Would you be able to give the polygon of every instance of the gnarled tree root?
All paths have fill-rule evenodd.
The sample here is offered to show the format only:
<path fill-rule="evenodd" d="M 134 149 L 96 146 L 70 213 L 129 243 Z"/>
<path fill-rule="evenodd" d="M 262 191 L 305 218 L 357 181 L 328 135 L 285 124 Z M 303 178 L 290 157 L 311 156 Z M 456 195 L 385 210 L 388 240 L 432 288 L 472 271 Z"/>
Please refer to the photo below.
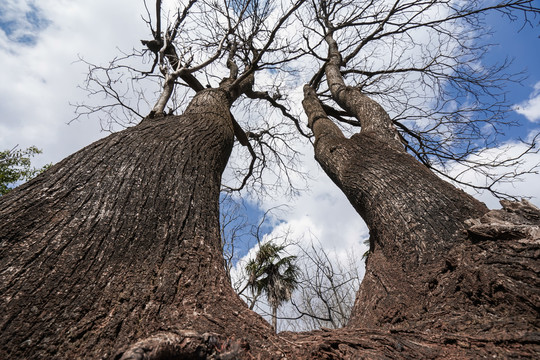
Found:
<path fill-rule="evenodd" d="M 209 359 L 222 360 L 235 359 L 243 355 L 247 351 L 249 347 L 245 341 L 237 341 L 233 339 L 224 338 L 218 334 L 212 333 L 200 333 L 193 331 L 175 331 L 158 333 L 147 338 L 139 341 L 132 345 L 126 350 L 119 353 L 115 356 L 115 360 L 155 360 L 178 359 Z"/>
<path fill-rule="evenodd" d="M 519 202 L 515 202 L 506 200 L 501 200 L 502 209 L 496 210 L 491 210 L 482 217 L 478 219 L 470 219 L 465 222 L 469 225 L 468 233 L 470 237 L 474 239 L 493 240 L 522 239 L 522 241 L 530 241 L 538 243 L 540 240 L 540 210 L 528 201 L 523 199 Z"/>

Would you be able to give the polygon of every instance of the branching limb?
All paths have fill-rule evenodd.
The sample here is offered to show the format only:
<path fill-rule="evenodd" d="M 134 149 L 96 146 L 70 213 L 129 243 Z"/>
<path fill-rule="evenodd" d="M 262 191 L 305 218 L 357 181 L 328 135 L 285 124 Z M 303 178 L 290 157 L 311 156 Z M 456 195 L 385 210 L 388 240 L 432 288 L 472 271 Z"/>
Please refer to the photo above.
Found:
<path fill-rule="evenodd" d="M 234 131 L 236 137 L 240 143 L 242 145 L 248 148 L 248 150 L 251 156 L 251 162 L 250 162 L 247 174 L 244 177 L 242 181 L 240 186 L 236 188 L 232 188 L 227 186 L 224 187 L 226 191 L 232 192 L 235 191 L 239 191 L 243 189 L 246 185 L 248 181 L 253 174 L 254 168 L 255 163 L 257 159 L 257 156 L 253 148 L 249 142 L 247 135 L 238 123 L 231 113 L 231 118 L 233 123 Z"/>
<path fill-rule="evenodd" d="M 268 92 L 248 90 L 245 95 L 252 99 L 259 99 L 264 100 L 268 102 L 275 108 L 279 109 L 283 115 L 293 121 L 299 133 L 303 136 L 309 139 L 311 136 L 305 133 L 301 127 L 298 118 L 292 115 L 285 106 L 277 102 L 277 98 L 272 96 Z M 277 97 L 280 97 L 279 93 L 277 93 Z"/>
<path fill-rule="evenodd" d="M 295 4 L 281 17 L 274 27 L 270 33 L 264 46 L 259 50 L 254 58 L 251 62 L 251 64 L 233 84 L 232 86 L 237 86 L 246 78 L 253 74 L 257 69 L 258 65 L 262 58 L 270 48 L 274 41 L 279 30 L 280 31 L 284 24 L 292 14 L 294 14 L 297 10 L 306 0 L 297 0 Z"/>

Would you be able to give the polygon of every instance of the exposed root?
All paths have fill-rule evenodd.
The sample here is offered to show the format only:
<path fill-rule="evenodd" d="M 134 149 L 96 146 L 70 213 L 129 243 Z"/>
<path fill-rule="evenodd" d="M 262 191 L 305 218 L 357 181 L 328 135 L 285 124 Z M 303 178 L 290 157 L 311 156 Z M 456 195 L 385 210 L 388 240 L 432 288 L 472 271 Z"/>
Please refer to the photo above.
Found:
<path fill-rule="evenodd" d="M 479 219 L 470 219 L 466 221 L 470 227 L 468 230 L 470 237 L 474 239 L 497 240 L 522 239 L 536 242 L 540 241 L 540 210 L 525 199 L 517 202 L 502 200 L 501 204 L 503 208 L 499 210 L 491 210 Z"/>
<path fill-rule="evenodd" d="M 158 333 L 147 338 L 139 341 L 131 346 L 126 350 L 119 353 L 115 356 L 115 360 L 151 360 L 182 359 L 199 359 L 228 360 L 240 358 L 245 354 L 249 347 L 247 343 L 223 338 L 219 334 L 211 333 L 205 333 L 201 334 L 194 331 L 178 331 L 174 332 L 168 332 Z"/>

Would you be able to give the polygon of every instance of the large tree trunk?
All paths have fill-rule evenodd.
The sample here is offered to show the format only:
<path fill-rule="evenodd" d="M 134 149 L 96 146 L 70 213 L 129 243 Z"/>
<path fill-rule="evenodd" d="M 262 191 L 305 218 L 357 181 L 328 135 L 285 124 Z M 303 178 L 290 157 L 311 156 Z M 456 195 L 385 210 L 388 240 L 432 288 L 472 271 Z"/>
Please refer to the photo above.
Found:
<path fill-rule="evenodd" d="M 338 128 L 326 117 L 313 90 L 306 86 L 304 106 L 316 138 L 315 147 L 316 158 L 326 172 L 343 191 L 370 228 L 370 254 L 367 262 L 366 273 L 357 296 L 349 325 L 353 327 L 398 327 L 422 330 L 464 331 L 470 333 L 489 330 L 501 332 L 532 332 L 538 329 L 538 303 L 540 292 L 535 274 L 539 269 L 537 258 L 538 243 L 533 240 L 525 243 L 507 242 L 508 238 L 534 238 L 538 235 L 519 232 L 495 242 L 491 240 L 502 236 L 481 237 L 467 232 L 471 225 L 467 220 L 483 216 L 488 210 L 484 204 L 439 178 L 405 151 L 398 134 L 387 112 L 376 102 L 366 96 L 357 88 L 346 85 L 340 71 L 342 61 L 337 44 L 330 33 L 326 38 L 329 50 L 329 60 L 325 67 L 328 85 L 333 99 L 350 115 L 355 117 L 361 124 L 361 132 L 347 140 Z M 497 215 L 502 219 L 512 219 L 505 226 L 539 224 L 538 210 L 525 204 Z M 489 215 L 483 222 L 491 222 Z"/>
<path fill-rule="evenodd" d="M 315 136 L 315 157 L 325 171 L 343 191 L 370 228 L 370 252 L 366 266 L 366 273 L 357 296 L 348 327 L 352 329 L 369 328 L 385 328 L 394 331 L 417 331 L 418 341 L 426 334 L 458 334 L 466 338 L 471 348 L 470 335 L 501 348 L 487 352 L 502 355 L 526 356 L 538 352 L 538 306 L 540 294 L 538 277 L 540 242 L 540 211 L 526 202 L 516 205 L 506 202 L 504 210 L 489 213 L 485 205 L 437 177 L 404 150 L 388 115 L 377 103 L 360 93 L 358 89 L 345 86 L 338 70 L 339 60 L 332 62 L 332 43 L 330 43 L 330 58 L 326 72 L 333 99 L 351 115 L 355 116 L 362 124 L 362 131 L 348 139 L 325 114 L 313 89 L 305 87 L 304 107 Z M 470 227 L 474 222 L 466 220 L 481 217 L 477 222 L 486 226 L 480 230 Z"/>
<path fill-rule="evenodd" d="M 144 353 L 189 354 L 193 350 L 201 356 L 226 349 L 219 343 L 227 337 L 240 338 L 249 335 L 252 348 L 257 349 L 262 337 L 272 333 L 270 325 L 248 309 L 233 292 L 226 274 L 220 248 L 218 205 L 221 177 L 233 145 L 233 130 L 226 91 L 211 89 L 198 93 L 182 116 L 163 117 L 155 120 L 147 119 L 137 126 L 109 136 L 87 147 L 56 165 L 40 176 L 0 199 L 0 248 L 1 342 L 0 359 L 29 358 L 108 358 L 124 352 L 126 359 Z M 146 338 L 142 342 L 125 351 L 137 340 Z M 212 331 L 222 337 L 205 334 Z"/>

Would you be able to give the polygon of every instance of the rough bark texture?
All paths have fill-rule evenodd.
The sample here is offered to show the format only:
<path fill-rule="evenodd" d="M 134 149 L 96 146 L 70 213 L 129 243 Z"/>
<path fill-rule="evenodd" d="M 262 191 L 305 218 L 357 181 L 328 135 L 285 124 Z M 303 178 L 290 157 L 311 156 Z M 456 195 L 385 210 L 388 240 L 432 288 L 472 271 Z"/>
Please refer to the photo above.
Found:
<path fill-rule="evenodd" d="M 233 130 L 226 91 L 206 90 L 198 93 L 183 116 L 173 116 L 144 121 L 137 126 L 112 135 L 87 147 L 56 165 L 42 175 L 0 199 L 0 279 L 1 311 L 0 326 L 0 358 L 112 358 L 139 340 L 161 333 L 167 339 L 188 339 L 181 332 L 192 329 L 190 340 L 209 332 L 219 333 L 223 340 L 249 335 L 253 349 L 264 349 L 272 332 L 269 325 L 254 313 L 247 310 L 243 302 L 232 292 L 221 255 L 218 216 L 218 204 L 221 176 L 233 145 Z M 179 344 L 169 340 L 168 351 L 175 351 Z M 221 347 L 208 345 L 209 352 Z M 143 351 L 131 348 L 132 353 Z"/>
<path fill-rule="evenodd" d="M 343 328 L 345 329 L 324 329 L 307 333 L 281 333 L 281 337 L 286 337 L 296 351 L 290 358 L 295 359 L 342 359 L 353 360 L 364 359 L 368 360 L 381 359 L 406 359 L 410 360 L 423 359 L 522 359 L 526 358 L 537 359 L 539 351 L 538 342 L 538 337 L 520 338 L 516 336 L 503 341 L 496 341 L 491 337 L 484 334 L 470 335 L 455 333 L 435 332 L 423 332 L 412 330 Z"/>
<path fill-rule="evenodd" d="M 324 113 L 313 90 L 306 86 L 304 106 L 316 138 L 314 155 L 324 170 L 343 191 L 369 227 L 371 248 L 366 267 L 366 273 L 357 296 L 348 329 L 357 329 L 374 328 L 416 332 L 416 340 L 438 343 L 436 350 L 425 352 L 419 347 L 406 355 L 426 357 L 455 356 L 533 356 L 539 351 L 538 342 L 540 290 L 538 278 L 540 247 L 540 211 L 527 203 L 518 204 L 504 203 L 505 210 L 489 213 L 485 205 L 437 177 L 403 150 L 397 138 L 387 131 L 388 126 L 370 126 L 348 140 Z M 372 113 L 373 106 L 366 107 L 366 96 L 354 97 L 358 90 L 347 88 L 333 94 L 335 101 L 359 119 L 368 118 L 372 121 L 390 121 L 389 117 Z M 475 340 L 491 351 L 448 346 L 459 343 L 460 336 L 467 340 L 464 346 L 469 348 Z M 491 224 L 489 219 L 506 219 L 506 223 Z M 396 357 L 388 353 L 384 356 Z"/>
<path fill-rule="evenodd" d="M 361 132 L 347 140 L 326 116 L 313 90 L 306 86 L 304 106 L 316 138 L 314 155 L 325 171 L 344 192 L 370 228 L 370 253 L 366 265 L 366 274 L 359 290 L 348 326 L 352 328 L 384 328 L 481 336 L 494 342 L 522 341 L 524 346 L 537 349 L 539 323 L 538 312 L 540 297 L 538 274 L 540 211 L 528 203 L 513 204 L 503 201 L 504 210 L 489 213 L 485 205 L 437 177 L 405 151 L 389 116 L 380 105 L 355 88 L 346 85 L 340 71 L 342 63 L 338 46 L 331 33 L 326 36 L 329 60 L 325 68 L 327 81 L 333 99 L 349 114 L 361 122 Z"/>

